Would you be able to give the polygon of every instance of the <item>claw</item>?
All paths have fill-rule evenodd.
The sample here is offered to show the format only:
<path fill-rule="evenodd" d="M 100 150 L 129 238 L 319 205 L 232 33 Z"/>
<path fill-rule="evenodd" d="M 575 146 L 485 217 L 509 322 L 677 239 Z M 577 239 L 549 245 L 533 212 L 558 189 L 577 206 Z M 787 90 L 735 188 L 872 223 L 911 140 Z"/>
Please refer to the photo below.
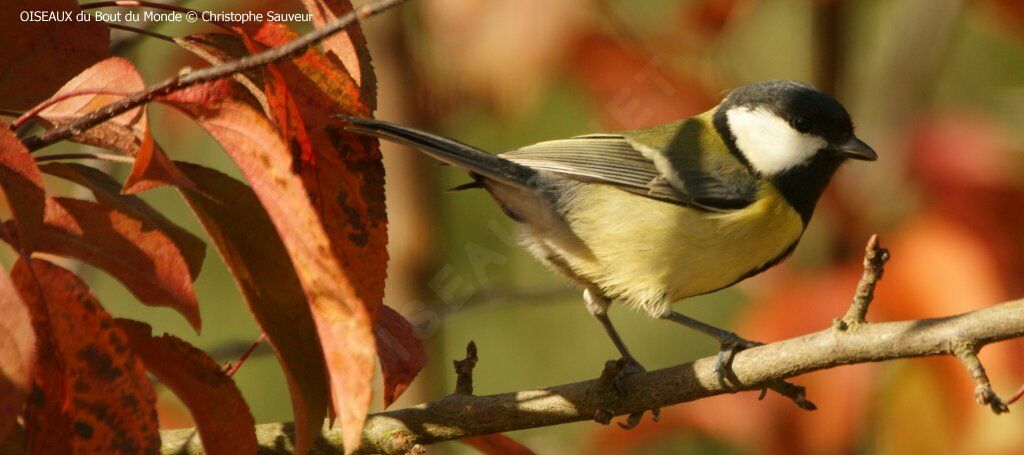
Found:
<path fill-rule="evenodd" d="M 617 395 L 625 395 L 626 391 L 620 379 L 633 374 L 643 373 L 647 371 L 641 364 L 634 359 L 629 357 L 624 357 L 618 360 L 607 362 L 602 377 L 606 378 L 610 378 L 610 385 Z M 625 423 L 620 422 L 618 423 L 621 428 L 628 430 L 635 428 L 641 421 L 645 411 L 630 413 Z M 660 417 L 660 409 L 656 408 L 651 410 L 653 422 L 657 422 Z"/>
<path fill-rule="evenodd" d="M 736 354 L 743 350 L 762 345 L 763 343 L 746 340 L 734 334 L 730 334 L 721 341 L 720 349 L 713 366 L 716 375 L 720 381 L 725 381 L 729 369 L 731 369 L 732 363 Z"/>
<path fill-rule="evenodd" d="M 631 413 L 628 417 L 626 423 L 619 422 L 618 424 L 621 428 L 626 430 L 630 430 L 636 427 L 640 422 L 644 413 L 645 412 L 638 412 L 636 413 Z"/>

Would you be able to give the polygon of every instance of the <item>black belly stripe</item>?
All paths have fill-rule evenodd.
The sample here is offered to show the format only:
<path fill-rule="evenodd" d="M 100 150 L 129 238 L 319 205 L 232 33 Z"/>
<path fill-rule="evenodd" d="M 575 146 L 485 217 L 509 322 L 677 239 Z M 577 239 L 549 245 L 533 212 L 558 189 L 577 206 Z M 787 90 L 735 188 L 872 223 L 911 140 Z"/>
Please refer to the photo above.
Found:
<path fill-rule="evenodd" d="M 730 287 L 746 279 L 759 274 L 777 265 L 787 258 L 792 254 L 799 242 L 800 238 L 798 237 L 779 255 L 763 264 L 749 271 L 734 281 L 722 287 L 696 295 L 704 295 L 716 292 L 723 289 Z"/>

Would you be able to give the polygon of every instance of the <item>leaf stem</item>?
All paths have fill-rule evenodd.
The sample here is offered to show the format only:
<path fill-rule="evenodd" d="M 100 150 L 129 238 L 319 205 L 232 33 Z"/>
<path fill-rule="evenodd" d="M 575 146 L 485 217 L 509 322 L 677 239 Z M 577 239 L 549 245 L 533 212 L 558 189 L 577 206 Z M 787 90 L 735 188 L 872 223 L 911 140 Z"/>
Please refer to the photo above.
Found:
<path fill-rule="evenodd" d="M 228 377 L 232 377 L 241 367 L 254 351 L 267 337 L 265 333 L 262 333 L 246 350 L 238 359 L 233 366 L 230 363 L 226 365 L 225 372 Z"/>

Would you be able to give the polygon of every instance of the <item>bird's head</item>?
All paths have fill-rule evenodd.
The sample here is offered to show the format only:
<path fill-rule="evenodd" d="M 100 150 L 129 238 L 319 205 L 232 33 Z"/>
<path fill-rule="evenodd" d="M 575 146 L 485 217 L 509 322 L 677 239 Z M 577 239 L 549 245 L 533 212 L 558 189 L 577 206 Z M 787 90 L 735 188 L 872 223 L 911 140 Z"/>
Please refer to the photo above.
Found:
<path fill-rule="evenodd" d="M 736 151 L 740 153 L 754 171 L 769 178 L 810 166 L 816 162 L 829 163 L 832 170 L 842 161 L 848 158 L 871 161 L 877 159 L 875 151 L 855 136 L 851 119 L 844 107 L 832 97 L 806 84 L 793 81 L 766 81 L 745 86 L 731 92 L 716 112 L 716 126 L 732 143 Z"/>

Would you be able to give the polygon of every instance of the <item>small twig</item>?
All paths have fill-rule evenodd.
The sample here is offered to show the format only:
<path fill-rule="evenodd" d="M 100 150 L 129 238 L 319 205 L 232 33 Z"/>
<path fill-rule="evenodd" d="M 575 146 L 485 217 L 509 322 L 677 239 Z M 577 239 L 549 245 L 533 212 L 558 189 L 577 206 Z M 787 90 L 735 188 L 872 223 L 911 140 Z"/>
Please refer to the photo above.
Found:
<path fill-rule="evenodd" d="M 783 396 L 790 399 L 797 406 L 802 409 L 809 411 L 817 410 L 817 406 L 812 402 L 806 398 L 806 391 L 805 387 L 795 385 L 783 380 L 769 384 L 766 388 L 761 391 L 758 399 L 761 400 L 765 397 L 768 388 Z"/>
<path fill-rule="evenodd" d="M 77 159 L 93 159 L 114 162 L 133 164 L 135 161 L 135 157 L 115 154 L 103 153 L 71 153 L 67 154 L 56 154 L 36 157 L 35 161 L 38 163 L 49 161 Z"/>
<path fill-rule="evenodd" d="M 866 247 L 863 265 L 864 269 L 861 279 L 858 283 L 852 303 L 845 316 L 840 320 L 834 321 L 834 326 L 842 331 L 849 328 L 866 322 L 866 315 L 870 304 L 874 297 L 874 291 L 878 282 L 882 277 L 884 270 L 884 266 L 890 258 L 889 250 L 880 247 L 878 236 L 876 234 L 871 236 Z"/>
<path fill-rule="evenodd" d="M 954 344 L 954 354 L 961 362 L 969 372 L 975 385 L 974 395 L 977 402 L 982 405 L 988 405 L 995 414 L 999 414 L 1009 412 L 1007 403 L 1003 402 L 993 390 L 989 379 L 980 360 L 977 356 L 978 348 L 970 342 L 961 341 Z"/>
<path fill-rule="evenodd" d="M 107 26 L 113 29 L 117 29 L 131 32 L 155 38 L 165 41 L 173 43 L 176 41 L 172 37 L 155 32 L 143 28 L 120 24 L 107 22 Z"/>
<path fill-rule="evenodd" d="M 471 341 L 467 344 L 466 353 L 466 358 L 462 360 L 454 360 L 453 362 L 455 371 L 457 375 L 457 381 L 455 391 L 456 394 L 469 395 L 473 395 L 473 370 L 478 360 L 476 343 Z"/>
<path fill-rule="evenodd" d="M 22 111 L 0 108 L 0 115 L 4 116 L 13 117 L 17 118 L 21 116 L 25 113 Z"/>
<path fill-rule="evenodd" d="M 279 47 L 271 48 L 258 53 L 222 64 L 191 71 L 183 71 L 163 81 L 76 119 L 47 130 L 24 141 L 26 148 L 33 151 L 79 134 L 131 109 L 150 102 L 154 99 L 201 83 L 208 82 L 271 64 L 297 55 L 312 46 L 362 20 L 402 4 L 407 0 L 381 0 L 374 3 L 357 8 L 327 24 L 323 27 L 300 37 Z"/>
<path fill-rule="evenodd" d="M 247 349 L 232 366 L 230 362 L 225 365 L 226 375 L 231 378 L 241 367 L 259 345 L 266 339 L 266 333 L 262 333 Z"/>
<path fill-rule="evenodd" d="M 11 129 L 13 130 L 18 128 L 47 108 L 55 104 L 74 97 L 90 95 L 105 95 L 128 96 L 132 93 L 106 89 L 83 89 L 54 96 L 41 102 L 34 107 L 27 111 L 11 123 Z"/>

